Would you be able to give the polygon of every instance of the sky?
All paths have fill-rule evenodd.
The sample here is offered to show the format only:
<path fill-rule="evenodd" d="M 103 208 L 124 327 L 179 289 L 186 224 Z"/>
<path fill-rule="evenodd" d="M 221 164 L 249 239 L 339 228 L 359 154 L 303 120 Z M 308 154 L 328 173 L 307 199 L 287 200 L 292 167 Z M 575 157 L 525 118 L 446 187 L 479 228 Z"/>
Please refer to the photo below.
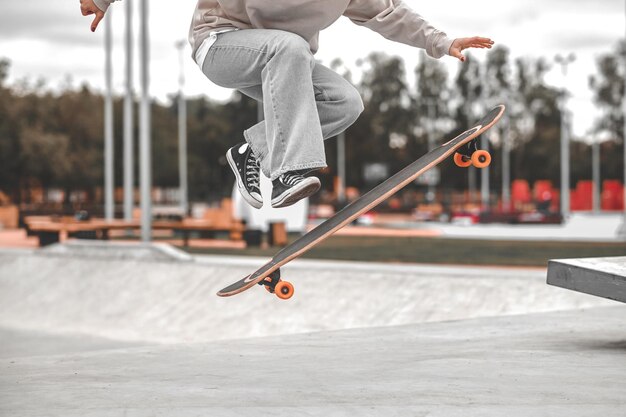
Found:
<path fill-rule="evenodd" d="M 576 53 L 577 60 L 569 66 L 568 77 L 563 77 L 560 66 L 554 65 L 545 81 L 557 87 L 566 86 L 572 95 L 569 105 L 573 115 L 573 128 L 576 136 L 587 140 L 591 139 L 588 133 L 598 113 L 588 86 L 588 77 L 596 71 L 596 61 L 599 56 L 613 51 L 626 32 L 625 0 L 509 0 L 505 2 L 490 0 L 443 0 L 439 1 L 405 0 L 407 4 L 452 38 L 478 35 L 490 37 L 498 44 L 509 48 L 513 57 L 543 57 L 553 62 L 556 54 Z M 0 0 L 0 56 L 11 60 L 10 83 L 45 79 L 52 90 L 71 83 L 75 86 L 85 83 L 100 90 L 104 87 L 104 24 L 94 34 L 89 31 L 91 18 L 80 15 L 79 0 L 37 0 L 19 1 Z M 164 102 L 178 90 L 179 60 L 175 43 L 186 38 L 196 0 L 150 1 L 150 31 L 151 39 L 150 86 L 151 94 Z M 320 34 L 320 48 L 315 58 L 328 65 L 334 58 L 341 58 L 358 79 L 357 60 L 377 51 L 399 56 L 404 60 L 409 83 L 420 56 L 418 49 L 386 40 L 377 34 L 342 18 Z M 190 96 L 204 95 L 217 100 L 227 100 L 232 91 L 215 86 L 206 79 L 192 60 L 188 45 L 185 51 L 184 67 L 186 80 L 185 93 Z M 110 10 L 114 33 L 114 86 L 116 93 L 123 94 L 125 61 L 123 45 L 125 22 L 124 2 L 116 2 Z M 450 56 L 442 59 L 452 77 L 457 73 L 459 63 Z M 473 53 L 474 59 L 484 60 L 487 52 L 479 51 Z M 134 0 L 136 30 L 138 30 L 138 1 Z M 135 86 L 139 86 L 137 72 Z"/>

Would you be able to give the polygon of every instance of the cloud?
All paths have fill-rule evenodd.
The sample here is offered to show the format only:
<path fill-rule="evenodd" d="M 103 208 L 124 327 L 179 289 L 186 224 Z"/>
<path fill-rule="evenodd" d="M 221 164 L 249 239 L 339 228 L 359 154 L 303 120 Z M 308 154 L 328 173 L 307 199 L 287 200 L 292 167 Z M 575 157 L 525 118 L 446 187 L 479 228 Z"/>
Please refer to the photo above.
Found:
<path fill-rule="evenodd" d="M 3 1 L 0 7 L 0 39 L 4 42 L 31 40 L 41 41 L 61 47 L 74 46 L 98 45 L 102 43 L 101 36 L 95 36 L 88 30 L 91 17 L 83 17 L 80 13 L 78 2 L 62 1 L 51 2 L 47 0 L 28 0 L 28 2 L 15 2 Z"/>
<path fill-rule="evenodd" d="M 586 79 L 595 69 L 595 56 L 613 50 L 618 40 L 624 37 L 624 0 L 512 0 L 501 2 L 490 0 L 453 0 L 441 1 L 405 0 L 408 5 L 451 36 L 486 35 L 510 49 L 512 57 L 527 56 L 553 58 L 556 53 L 576 52 L 579 58 L 572 68 L 572 83 L 579 86 L 575 96 L 585 98 L 588 94 Z M 103 29 L 94 34 L 88 30 L 92 17 L 81 17 L 78 0 L 0 0 L 0 57 L 6 57 L 12 60 L 11 79 L 46 77 L 53 86 L 71 74 L 77 85 L 85 81 L 99 88 L 103 88 Z M 177 88 L 178 58 L 174 43 L 185 36 L 197 0 L 178 0 L 170 2 L 150 0 L 151 66 L 151 92 L 162 99 Z M 407 46 L 389 42 L 378 35 L 342 19 L 321 34 L 321 47 L 317 57 L 327 64 L 338 56 L 357 73 L 354 62 L 374 51 L 386 51 L 404 58 L 409 77 L 418 60 L 419 52 Z M 114 85 L 119 92 L 123 91 L 124 67 L 123 43 L 125 19 L 124 2 L 113 4 L 114 52 Z M 206 94 L 223 98 L 230 94 L 229 90 L 220 89 L 208 82 L 189 58 L 185 63 L 188 84 L 187 91 L 190 95 Z M 452 74 L 459 66 L 453 59 L 444 59 Z M 480 51 L 473 54 L 477 59 L 484 59 L 486 52 Z M 138 16 L 138 1 L 134 0 L 135 20 Z M 135 21 L 135 41 L 139 26 Z"/>

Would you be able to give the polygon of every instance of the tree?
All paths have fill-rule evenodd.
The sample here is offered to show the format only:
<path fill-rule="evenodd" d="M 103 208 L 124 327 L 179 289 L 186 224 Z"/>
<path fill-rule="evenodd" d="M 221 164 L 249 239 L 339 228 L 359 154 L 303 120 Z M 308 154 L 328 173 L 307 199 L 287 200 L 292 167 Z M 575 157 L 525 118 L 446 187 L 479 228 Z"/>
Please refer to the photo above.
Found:
<path fill-rule="evenodd" d="M 512 158 L 514 177 L 525 179 L 532 183 L 537 180 L 549 179 L 555 184 L 559 181 L 560 165 L 560 126 L 561 114 L 558 104 L 560 92 L 556 89 L 545 84 L 544 77 L 548 69 L 546 62 L 542 59 L 530 59 L 516 61 L 518 72 L 516 102 L 520 107 L 514 109 L 511 119 L 511 130 L 515 138 L 515 148 Z"/>
<path fill-rule="evenodd" d="M 3 87 L 4 83 L 8 77 L 9 72 L 10 68 L 10 61 L 6 59 L 2 58 L 1 60 L 0 58 L 0 88 Z"/>
<path fill-rule="evenodd" d="M 427 121 L 434 121 L 434 128 L 439 131 L 446 130 L 450 125 L 451 120 L 450 117 L 449 105 L 452 97 L 450 89 L 448 85 L 448 74 L 444 65 L 439 61 L 429 58 L 422 52 L 420 62 L 415 70 L 416 80 L 416 94 L 413 104 L 419 121 L 419 125 L 423 128 L 430 128 Z"/>
<path fill-rule="evenodd" d="M 624 64 L 626 57 L 626 41 L 619 43 L 613 52 L 599 57 L 597 61 L 597 66 L 598 74 L 590 77 L 589 84 L 594 94 L 594 101 L 603 112 L 602 116 L 597 120 L 594 129 L 596 133 L 604 132 L 610 134 L 616 140 L 621 140 L 624 136 L 624 113 L 622 105 L 624 99 L 626 71 Z"/>
<path fill-rule="evenodd" d="M 19 194 L 17 191 L 17 185 L 20 179 L 19 152 L 19 136 L 18 129 L 16 125 L 14 98 L 10 89 L 4 86 L 10 70 L 10 62 L 5 59 L 0 59 L 0 189 L 4 190 L 11 196 L 14 201 L 19 201 Z"/>
<path fill-rule="evenodd" d="M 479 61 L 474 59 L 471 53 L 467 53 L 467 59 L 465 63 L 460 64 L 458 73 L 455 82 L 453 101 L 454 110 L 453 111 L 454 119 L 457 125 L 455 130 L 461 131 L 472 124 L 475 120 L 476 115 L 472 109 L 478 101 L 479 97 L 481 97 L 483 92 L 483 70 Z"/>
<path fill-rule="evenodd" d="M 410 108 L 411 98 L 407 83 L 403 62 L 400 58 L 380 53 L 373 53 L 360 63 L 365 69 L 359 87 L 360 92 L 364 102 L 365 110 L 358 120 L 348 131 L 346 138 L 348 151 L 348 183 L 360 187 L 364 185 L 361 174 L 366 163 L 379 162 L 386 164 L 390 172 L 396 172 L 414 159 L 415 155 L 411 146 L 413 120 Z"/>
<path fill-rule="evenodd" d="M 23 126 L 20 134 L 21 156 L 20 160 L 21 164 L 21 174 L 26 178 L 36 178 L 43 188 L 54 186 L 58 187 L 63 186 L 64 182 L 72 171 L 72 166 L 67 156 L 69 152 L 69 136 L 61 134 L 49 133 L 42 130 L 41 126 Z"/>

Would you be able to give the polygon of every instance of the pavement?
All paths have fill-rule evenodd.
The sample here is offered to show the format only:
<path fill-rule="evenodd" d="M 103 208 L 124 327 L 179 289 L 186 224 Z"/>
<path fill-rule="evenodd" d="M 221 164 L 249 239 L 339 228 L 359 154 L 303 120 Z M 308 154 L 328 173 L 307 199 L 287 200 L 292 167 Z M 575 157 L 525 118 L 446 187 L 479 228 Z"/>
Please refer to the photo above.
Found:
<path fill-rule="evenodd" d="M 5 416 L 197 416 L 333 415 L 420 416 L 622 416 L 626 405 L 626 386 L 622 383 L 626 370 L 626 307 L 620 303 L 545 285 L 546 269 L 369 264 L 347 262 L 295 261 L 282 274 L 297 286 L 293 300 L 282 301 L 258 288 L 225 300 L 214 295 L 218 289 L 248 273 L 264 259 L 229 257 L 187 257 L 171 248 L 115 244 L 96 247 L 57 246 L 47 250 L 0 250 L 0 415 Z"/>

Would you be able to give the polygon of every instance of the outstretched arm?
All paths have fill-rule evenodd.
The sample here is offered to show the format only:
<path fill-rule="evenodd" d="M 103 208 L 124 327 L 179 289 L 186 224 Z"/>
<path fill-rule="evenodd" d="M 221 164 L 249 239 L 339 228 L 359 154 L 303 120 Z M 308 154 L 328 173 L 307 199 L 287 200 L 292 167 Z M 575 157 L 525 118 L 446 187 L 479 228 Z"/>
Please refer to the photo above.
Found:
<path fill-rule="evenodd" d="M 425 49 L 428 55 L 435 58 L 439 58 L 447 54 L 465 62 L 465 58 L 461 52 L 466 48 L 490 48 L 493 43 L 490 39 L 477 37 L 452 39 L 448 38 L 445 32 L 441 31 L 434 27 L 421 16 L 409 7 L 401 0 L 351 0 L 344 14 L 348 18 L 358 25 L 364 26 L 379 33 L 390 40 Z"/>
<path fill-rule="evenodd" d="M 80 0 L 80 5 L 82 16 L 95 15 L 95 17 L 91 25 L 91 31 L 94 32 L 102 19 L 103 19 L 106 11 L 109 5 L 116 0 Z"/>

